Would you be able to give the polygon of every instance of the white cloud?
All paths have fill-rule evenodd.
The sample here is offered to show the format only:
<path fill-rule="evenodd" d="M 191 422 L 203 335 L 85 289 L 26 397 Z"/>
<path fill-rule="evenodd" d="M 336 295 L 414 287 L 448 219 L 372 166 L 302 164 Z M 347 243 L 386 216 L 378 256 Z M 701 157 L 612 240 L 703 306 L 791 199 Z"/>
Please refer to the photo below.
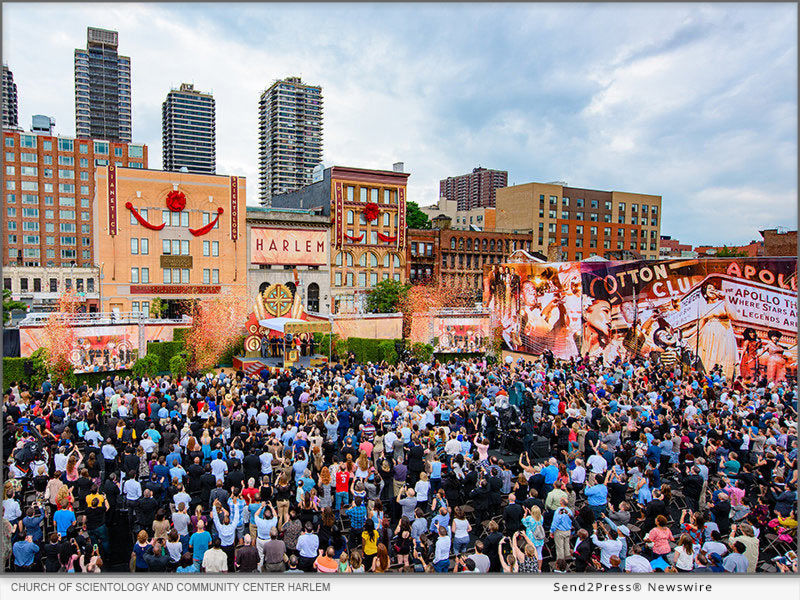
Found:
<path fill-rule="evenodd" d="M 719 231 L 729 231 L 729 242 L 748 241 L 756 233 L 751 206 L 757 190 L 768 190 L 766 220 L 783 224 L 796 221 L 797 99 L 796 7 L 791 5 L 555 5 L 175 4 L 5 4 L 4 11 L 4 55 L 19 86 L 21 125 L 28 127 L 32 113 L 55 116 L 59 133 L 74 134 L 73 48 L 84 47 L 87 25 L 119 30 L 121 53 L 132 57 L 134 139 L 150 145 L 150 168 L 161 168 L 161 104 L 170 88 L 186 81 L 215 95 L 217 110 L 217 171 L 246 175 L 249 203 L 258 202 L 258 97 L 276 79 L 295 74 L 324 89 L 324 162 L 388 170 L 398 160 L 410 171 L 409 198 L 425 205 L 436 200 L 440 178 L 468 172 L 476 165 L 509 170 L 509 182 L 563 179 L 576 186 L 660 194 L 664 197 L 664 232 L 692 243 L 704 242 L 709 226 L 692 218 L 714 201 L 724 201 L 726 209 L 718 211 Z"/>

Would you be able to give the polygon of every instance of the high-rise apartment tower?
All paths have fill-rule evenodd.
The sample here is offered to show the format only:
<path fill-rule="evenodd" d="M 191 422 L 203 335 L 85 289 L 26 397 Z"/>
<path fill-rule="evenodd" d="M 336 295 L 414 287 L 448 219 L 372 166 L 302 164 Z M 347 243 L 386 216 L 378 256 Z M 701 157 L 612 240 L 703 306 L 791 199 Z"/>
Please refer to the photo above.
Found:
<path fill-rule="evenodd" d="M 269 206 L 272 196 L 293 191 L 311 183 L 313 168 L 322 160 L 322 98 L 321 87 L 303 84 L 299 77 L 291 77 L 275 82 L 262 93 L 259 103 L 259 129 L 260 203 Z"/>
<path fill-rule="evenodd" d="M 178 171 L 183 168 L 190 172 L 205 174 L 215 174 L 215 102 L 212 95 L 195 90 L 191 84 L 182 83 L 179 89 L 170 91 L 162 105 L 163 171 Z"/>
<path fill-rule="evenodd" d="M 87 50 L 76 49 L 74 53 L 75 67 L 75 90 L 76 136 L 80 138 L 87 137 L 109 141 L 132 142 L 131 117 L 131 65 L 129 57 L 118 55 L 118 32 L 90 27 L 87 32 Z"/>
<path fill-rule="evenodd" d="M 2 70 L 2 126 L 15 128 L 18 127 L 18 108 L 17 87 L 14 81 L 12 72 L 8 69 L 7 65 L 3 65 Z"/>

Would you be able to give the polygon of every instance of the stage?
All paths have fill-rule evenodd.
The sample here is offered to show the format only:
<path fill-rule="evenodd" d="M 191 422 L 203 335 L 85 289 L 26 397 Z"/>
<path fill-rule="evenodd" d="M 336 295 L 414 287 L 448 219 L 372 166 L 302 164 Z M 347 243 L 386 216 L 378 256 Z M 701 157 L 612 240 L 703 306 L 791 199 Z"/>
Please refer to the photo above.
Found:
<path fill-rule="evenodd" d="M 287 368 L 318 368 L 328 363 L 328 357 L 323 355 L 315 355 L 311 356 L 298 356 L 296 361 L 284 364 L 284 359 L 281 357 L 256 357 L 236 356 L 233 358 L 232 365 L 235 370 L 240 370 L 249 375 L 257 374 L 261 370 L 265 368 L 273 370 Z"/>

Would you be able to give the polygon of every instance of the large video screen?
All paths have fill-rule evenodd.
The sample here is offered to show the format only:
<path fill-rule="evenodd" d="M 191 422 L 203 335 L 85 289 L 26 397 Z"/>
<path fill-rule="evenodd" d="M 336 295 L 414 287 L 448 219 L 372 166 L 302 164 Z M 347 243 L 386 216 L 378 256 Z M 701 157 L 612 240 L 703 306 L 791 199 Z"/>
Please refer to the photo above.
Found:
<path fill-rule="evenodd" d="M 506 350 L 539 355 L 549 350 L 557 358 L 570 359 L 578 356 L 601 357 L 607 365 L 636 356 L 657 359 L 666 352 L 682 361 L 701 365 L 707 372 L 716 367 L 728 377 L 740 375 L 746 378 L 765 376 L 776 382 L 788 373 L 796 376 L 797 344 L 797 262 L 795 257 L 679 260 L 541 263 L 513 263 L 487 266 L 484 278 L 484 298 L 488 298 L 492 332 L 499 332 Z"/>

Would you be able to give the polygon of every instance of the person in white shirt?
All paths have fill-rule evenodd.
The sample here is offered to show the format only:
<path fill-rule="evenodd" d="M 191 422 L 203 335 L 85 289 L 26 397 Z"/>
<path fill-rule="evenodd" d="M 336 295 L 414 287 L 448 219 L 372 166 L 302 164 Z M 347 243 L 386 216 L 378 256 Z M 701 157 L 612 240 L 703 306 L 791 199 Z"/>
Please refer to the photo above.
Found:
<path fill-rule="evenodd" d="M 218 482 L 224 481 L 225 475 L 228 471 L 228 467 L 226 462 L 218 457 L 211 461 L 210 465 L 212 473 L 215 477 Z"/>
<path fill-rule="evenodd" d="M 586 478 L 586 470 L 583 464 L 583 459 L 575 459 L 575 467 L 570 473 L 570 479 L 573 484 L 577 484 L 582 486 L 585 482 Z"/>
<path fill-rule="evenodd" d="M 147 433 L 143 433 L 142 438 L 139 445 L 144 449 L 146 455 L 151 454 L 156 447 L 156 443 L 151 439 Z"/>
<path fill-rule="evenodd" d="M 641 556 L 641 547 L 637 545 L 634 545 L 631 550 L 632 554 L 625 559 L 625 571 L 632 573 L 649 573 L 653 572 L 653 568 L 650 563 L 645 557 Z"/>
<path fill-rule="evenodd" d="M 212 547 L 207 550 L 203 556 L 202 567 L 205 572 L 209 573 L 228 572 L 228 558 L 226 553 L 221 548 L 221 543 L 219 538 L 215 538 L 212 543 Z"/>
<path fill-rule="evenodd" d="M 261 475 L 271 475 L 273 471 L 272 463 L 273 459 L 273 455 L 267 449 L 261 454 L 259 456 L 261 467 Z"/>
<path fill-rule="evenodd" d="M 60 447 L 54 457 L 54 467 L 55 471 L 59 471 L 62 473 L 66 472 L 66 468 L 68 460 L 68 456 L 64 451 L 64 447 Z"/>
<path fill-rule="evenodd" d="M 455 432 L 450 432 L 450 438 L 445 446 L 445 451 L 448 456 L 453 457 L 461 452 L 462 449 L 461 444 L 458 440 Z"/>
<path fill-rule="evenodd" d="M 587 460 L 587 464 L 590 468 L 593 473 L 602 474 L 607 470 L 608 466 L 607 462 L 603 456 L 599 454 L 594 454 Z"/>

